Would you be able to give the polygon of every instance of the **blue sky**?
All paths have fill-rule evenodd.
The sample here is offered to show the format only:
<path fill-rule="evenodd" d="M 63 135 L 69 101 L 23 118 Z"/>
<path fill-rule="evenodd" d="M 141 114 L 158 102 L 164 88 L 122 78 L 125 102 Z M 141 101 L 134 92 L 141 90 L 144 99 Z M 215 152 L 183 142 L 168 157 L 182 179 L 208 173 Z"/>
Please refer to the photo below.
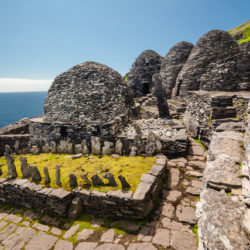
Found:
<path fill-rule="evenodd" d="M 21 0 L 0 0 L 0 92 L 8 91 L 8 85 L 17 91 L 33 90 L 30 86 L 26 86 L 23 79 L 33 80 L 34 84 L 40 84 L 42 89 L 47 88 L 51 81 L 43 83 L 34 80 L 50 80 L 69 68 L 79 63 L 90 60 L 97 61 L 108 65 L 124 75 L 129 69 L 137 56 L 145 49 L 153 49 L 164 57 L 172 46 L 183 40 L 194 43 L 204 34 L 213 29 L 227 30 L 233 28 L 250 19 L 250 0 L 244 0 Z M 5 84 L 6 79 L 13 79 L 12 83 Z"/>

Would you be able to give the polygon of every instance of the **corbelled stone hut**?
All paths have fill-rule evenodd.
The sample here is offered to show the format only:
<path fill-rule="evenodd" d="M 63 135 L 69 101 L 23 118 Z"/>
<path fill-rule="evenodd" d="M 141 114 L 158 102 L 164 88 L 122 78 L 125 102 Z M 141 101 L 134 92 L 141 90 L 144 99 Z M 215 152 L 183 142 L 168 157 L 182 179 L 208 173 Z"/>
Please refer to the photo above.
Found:
<path fill-rule="evenodd" d="M 145 96 L 150 93 L 153 86 L 152 78 L 153 74 L 161 72 L 160 71 L 162 57 L 154 51 L 152 50 L 145 50 L 145 51 L 141 53 L 132 66 L 132 68 L 127 77 L 128 82 L 127 82 L 132 91 L 133 95 L 133 97 L 140 97 Z"/>
<path fill-rule="evenodd" d="M 162 85 L 166 92 L 166 96 L 167 98 L 171 98 L 172 90 L 174 88 L 176 81 L 178 75 L 183 66 L 191 52 L 194 46 L 190 43 L 183 41 L 182 41 L 171 48 L 163 60 L 161 67 L 160 74 L 162 81 Z"/>
<path fill-rule="evenodd" d="M 32 119 L 30 123 L 30 145 L 36 152 L 52 152 L 65 153 L 82 152 L 84 153 L 93 152 L 100 155 L 103 143 L 109 148 L 114 146 L 115 135 L 133 119 L 137 117 L 137 114 L 129 87 L 123 82 L 120 74 L 107 66 L 96 62 L 85 62 L 74 67 L 56 77 L 48 93 L 44 106 L 44 117 Z"/>
<path fill-rule="evenodd" d="M 173 96 L 184 95 L 188 91 L 203 89 L 204 90 L 222 90 L 235 91 L 237 87 L 239 73 L 237 66 L 238 66 L 237 62 L 240 51 L 238 44 L 236 43 L 228 32 L 217 30 L 212 30 L 201 37 L 192 51 L 177 78 L 175 87 L 173 91 Z"/>

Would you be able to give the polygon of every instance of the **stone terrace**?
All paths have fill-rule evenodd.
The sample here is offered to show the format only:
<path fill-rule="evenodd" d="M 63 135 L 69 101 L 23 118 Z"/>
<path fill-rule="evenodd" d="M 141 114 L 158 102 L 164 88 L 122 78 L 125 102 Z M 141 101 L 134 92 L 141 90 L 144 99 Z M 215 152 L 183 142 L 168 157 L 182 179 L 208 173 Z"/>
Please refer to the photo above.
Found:
<path fill-rule="evenodd" d="M 175 249 L 177 250 L 196 249 L 196 236 L 193 232 L 197 219 L 195 216 L 195 206 L 199 198 L 202 186 L 202 177 L 205 166 L 206 153 L 201 145 L 190 138 L 189 145 L 188 154 L 186 158 L 176 158 L 169 160 L 168 165 L 169 173 L 169 177 L 162 194 L 162 198 L 159 203 L 158 207 L 149 219 L 139 222 L 122 220 L 118 221 L 112 221 L 105 218 L 84 215 L 77 221 L 72 221 L 56 217 L 52 217 L 28 209 L 11 207 L 2 205 L 0 209 L 0 240 L 1 244 L 0 249 L 39 249 L 43 250 L 52 249 L 65 249 L 69 250 L 74 249 L 84 249 L 88 250 L 93 249 L 146 249 L 150 250 L 159 249 Z"/>

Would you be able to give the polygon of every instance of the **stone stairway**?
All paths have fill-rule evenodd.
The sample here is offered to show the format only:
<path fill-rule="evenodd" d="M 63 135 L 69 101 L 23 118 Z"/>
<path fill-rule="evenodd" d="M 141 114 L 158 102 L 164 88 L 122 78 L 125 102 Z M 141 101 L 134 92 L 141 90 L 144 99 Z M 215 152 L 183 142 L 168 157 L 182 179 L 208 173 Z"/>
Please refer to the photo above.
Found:
<path fill-rule="evenodd" d="M 169 112 L 172 118 L 174 119 L 178 119 L 182 118 L 184 113 L 186 109 L 186 105 L 184 101 L 180 98 L 175 98 L 171 99 L 168 99 L 167 102 L 169 108 Z"/>

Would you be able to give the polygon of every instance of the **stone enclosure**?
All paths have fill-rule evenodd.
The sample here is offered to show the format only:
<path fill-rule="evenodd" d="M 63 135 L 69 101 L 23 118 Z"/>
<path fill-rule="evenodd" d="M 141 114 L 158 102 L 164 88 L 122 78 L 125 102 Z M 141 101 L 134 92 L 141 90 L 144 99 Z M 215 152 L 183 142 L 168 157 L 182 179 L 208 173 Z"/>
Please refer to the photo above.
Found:
<path fill-rule="evenodd" d="M 239 45 L 226 31 L 212 30 L 201 37 L 195 45 L 185 42 L 181 42 L 171 48 L 164 58 L 150 49 L 141 53 L 124 79 L 115 71 L 105 65 L 94 62 L 79 64 L 58 76 L 52 84 L 44 105 L 44 114 L 40 117 L 25 119 L 0 130 L 0 155 L 4 154 L 5 145 L 9 145 L 14 153 L 57 153 L 109 155 L 148 156 L 157 155 L 156 163 L 147 174 L 142 175 L 138 186 L 134 194 L 129 191 L 111 191 L 107 193 L 86 190 L 76 186 L 71 192 L 61 189 L 45 188 L 26 179 L 15 179 L 16 175 L 13 169 L 9 167 L 10 178 L 0 180 L 0 198 L 2 202 L 29 207 L 34 207 L 44 212 L 65 217 L 79 215 L 83 210 L 104 216 L 112 216 L 119 218 L 142 219 L 150 213 L 160 193 L 167 196 L 163 211 L 164 217 L 157 225 L 157 230 L 151 241 L 165 248 L 171 247 L 175 249 L 194 249 L 194 237 L 190 237 L 190 225 L 194 226 L 198 220 L 199 249 L 249 249 L 250 192 L 249 151 L 250 49 L 249 42 Z M 183 236 L 191 245 L 181 245 Z M 167 166 L 170 179 L 165 182 Z M 200 201 L 194 200 L 201 194 Z M 74 184 L 74 175 L 70 179 Z M 205 147 L 209 150 L 206 154 Z"/>

